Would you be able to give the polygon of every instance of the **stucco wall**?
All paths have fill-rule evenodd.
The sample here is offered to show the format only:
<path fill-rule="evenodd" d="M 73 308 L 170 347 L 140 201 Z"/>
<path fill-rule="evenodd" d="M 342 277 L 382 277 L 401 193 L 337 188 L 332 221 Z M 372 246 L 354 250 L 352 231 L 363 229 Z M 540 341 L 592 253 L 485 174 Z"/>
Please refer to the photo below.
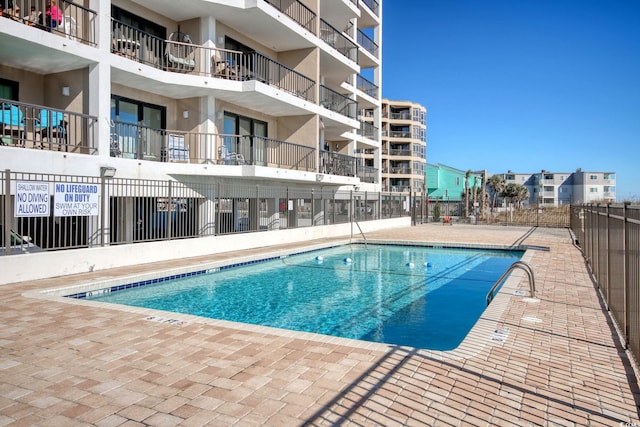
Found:
<path fill-rule="evenodd" d="M 186 258 L 293 242 L 309 241 L 316 239 L 336 237 L 347 238 L 351 237 L 351 223 L 337 225 L 321 226 L 294 229 L 208 237 L 195 239 L 186 239 L 92 248 L 5 256 L 0 256 L 0 285 L 12 283 L 67 275 L 180 258 Z M 363 233 L 386 229 L 410 226 L 410 217 L 402 217 L 388 220 L 370 221 L 359 223 Z M 357 226 L 353 225 L 353 239 L 361 239 Z"/>

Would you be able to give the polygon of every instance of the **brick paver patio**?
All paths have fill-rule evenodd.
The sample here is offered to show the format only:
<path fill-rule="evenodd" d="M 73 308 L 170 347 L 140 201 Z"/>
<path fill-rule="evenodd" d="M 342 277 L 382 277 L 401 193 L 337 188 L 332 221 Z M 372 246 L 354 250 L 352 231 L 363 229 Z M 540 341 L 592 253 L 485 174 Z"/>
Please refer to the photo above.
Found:
<path fill-rule="evenodd" d="M 366 238 L 508 245 L 522 243 L 538 247 L 528 253 L 536 278 L 538 303 L 502 290 L 481 321 L 509 332 L 504 342 L 491 339 L 495 329 L 479 330 L 461 352 L 441 353 L 355 341 L 179 316 L 185 323 L 153 321 L 167 314 L 140 309 L 107 307 L 95 302 L 49 300 L 33 296 L 34 290 L 66 286 L 118 276 L 225 259 L 267 251 L 263 249 L 114 270 L 0 286 L 0 425 L 23 426 L 65 426 L 86 425 L 109 426 L 250 426 L 353 425 L 357 426 L 454 425 L 559 425 L 564 426 L 640 424 L 638 406 L 640 395 L 634 368 L 618 338 L 582 258 L 567 229 L 539 229 L 462 225 L 446 226 L 432 224 L 369 234 Z M 518 289 L 528 290 L 526 278 L 514 280 Z M 504 308 L 492 311 L 495 302 Z"/>

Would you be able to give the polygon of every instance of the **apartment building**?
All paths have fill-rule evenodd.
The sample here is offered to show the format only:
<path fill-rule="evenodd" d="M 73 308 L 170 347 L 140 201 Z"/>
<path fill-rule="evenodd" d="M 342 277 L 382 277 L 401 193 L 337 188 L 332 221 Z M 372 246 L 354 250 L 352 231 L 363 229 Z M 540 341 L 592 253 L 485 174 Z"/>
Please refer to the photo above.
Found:
<path fill-rule="evenodd" d="M 152 0 L 85 0 L 52 2 L 45 0 L 0 0 L 0 104 L 3 110 L 0 131 L 0 169 L 30 174 L 151 180 L 251 187 L 292 186 L 301 191 L 356 188 L 362 191 L 379 191 L 383 186 L 381 140 L 382 119 L 381 80 L 382 5 L 380 0 L 184 0 L 180 2 Z M 118 221 L 111 228 L 130 235 L 136 230 L 140 210 L 191 211 L 203 218 L 203 204 L 190 203 L 197 195 L 170 207 L 155 195 L 152 205 L 142 198 L 132 200 L 122 193 L 112 200 L 111 213 L 103 221 Z M 415 157 L 424 158 L 424 131 L 411 139 L 416 147 Z M 416 176 L 421 169 L 412 167 L 405 183 L 421 187 Z M 276 197 L 261 201 L 270 211 L 279 211 Z M 206 217 L 192 228 L 205 229 Z M 424 108 L 416 120 L 424 125 Z M 204 216 L 215 216 L 218 205 Z M 247 210 L 255 209 L 251 201 Z"/>
<path fill-rule="evenodd" d="M 506 184 L 512 183 L 524 185 L 529 193 L 529 199 L 523 204 L 557 206 L 571 204 L 593 203 L 598 202 L 607 203 L 616 201 L 616 178 L 614 172 L 586 172 L 578 169 L 574 172 L 554 172 L 543 170 L 538 173 L 516 173 L 509 171 L 504 174 L 498 174 L 504 178 Z"/>
<path fill-rule="evenodd" d="M 408 101 L 394 101 L 383 98 L 382 103 L 382 190 L 392 192 L 425 192 L 426 156 L 426 108 L 419 104 Z M 375 120 L 375 110 L 365 111 L 365 120 Z"/>

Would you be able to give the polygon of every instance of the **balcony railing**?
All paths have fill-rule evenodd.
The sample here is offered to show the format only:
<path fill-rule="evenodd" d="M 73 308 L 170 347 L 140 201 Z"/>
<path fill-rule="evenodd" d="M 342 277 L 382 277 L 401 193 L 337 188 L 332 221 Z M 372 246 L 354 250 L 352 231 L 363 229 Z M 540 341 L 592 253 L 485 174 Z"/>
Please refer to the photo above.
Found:
<path fill-rule="evenodd" d="M 378 46 L 370 37 L 360 30 L 358 30 L 357 37 L 358 44 L 365 50 L 370 53 L 375 57 L 378 58 Z"/>
<path fill-rule="evenodd" d="M 356 83 L 358 90 L 365 93 L 370 96 L 377 99 L 378 95 L 378 86 L 366 79 L 360 75 L 357 75 L 357 81 Z"/>
<path fill-rule="evenodd" d="M 257 52 L 244 53 L 236 51 L 206 47 L 185 42 L 164 40 L 116 20 L 112 20 L 112 52 L 155 68 L 171 72 L 186 73 L 240 81 L 257 80 L 292 94 L 310 102 L 315 102 L 315 81 L 292 69 Z"/>
<path fill-rule="evenodd" d="M 306 171 L 316 171 L 316 162 L 315 149 L 307 146 L 264 137 L 250 135 L 248 136 L 233 136 L 231 142 L 237 144 L 236 152 L 242 155 L 245 161 L 249 164 L 261 166 L 273 167 Z"/>
<path fill-rule="evenodd" d="M 325 86 L 321 85 L 320 88 L 320 104 L 324 107 L 330 110 L 351 118 L 356 119 L 358 108 L 357 102 L 344 95 L 341 94 Z"/>
<path fill-rule="evenodd" d="M 413 154 L 412 153 L 410 149 L 390 149 L 388 153 L 389 155 L 402 156 L 410 156 Z"/>
<path fill-rule="evenodd" d="M 403 131 L 394 130 L 390 130 L 388 133 L 389 137 L 396 138 L 411 138 L 411 133 L 409 130 Z"/>
<path fill-rule="evenodd" d="M 406 110 L 408 111 L 392 112 L 389 114 L 389 118 L 393 120 L 411 120 L 411 115 L 410 111 Z"/>
<path fill-rule="evenodd" d="M 372 124 L 368 122 L 362 122 L 361 120 L 360 125 L 360 129 L 358 130 L 358 134 L 362 136 L 370 139 L 377 140 L 377 132 L 378 128 Z"/>
<path fill-rule="evenodd" d="M 68 0 L 59 0 L 57 6 L 61 15 L 60 20 L 52 19 L 45 13 L 46 9 L 46 0 L 0 0 L 0 6 L 3 6 L 3 17 L 11 19 L 42 30 L 61 35 L 71 40 L 76 40 L 89 45 L 96 46 L 96 21 L 97 13 L 92 10 Z"/>
<path fill-rule="evenodd" d="M 355 43 L 343 34 L 325 21 L 321 19 L 320 22 L 320 38 L 328 44 L 333 47 L 346 57 L 353 61 L 357 61 L 357 52 L 358 48 Z"/>
<path fill-rule="evenodd" d="M 39 105 L 23 103 L 0 98 L 0 145 L 22 148 L 29 148 L 89 154 L 97 154 L 96 117 Z"/>
<path fill-rule="evenodd" d="M 334 152 L 320 150 L 320 171 L 321 173 L 345 176 L 349 176 L 356 177 L 356 163 L 358 158 Z"/>
<path fill-rule="evenodd" d="M 363 182 L 371 183 L 375 183 L 377 178 L 378 173 L 378 169 L 370 166 L 364 165 L 362 159 L 358 159 L 357 166 L 357 172 L 356 176 Z"/>
<path fill-rule="evenodd" d="M 240 80 L 257 80 L 290 93 L 311 102 L 315 102 L 315 82 L 311 79 L 292 69 L 257 52 L 241 53 L 238 58 Z"/>
<path fill-rule="evenodd" d="M 231 165 L 253 165 L 305 171 L 317 171 L 316 160 L 316 149 L 289 142 L 252 135 L 238 135 L 186 132 L 174 130 L 158 129 L 113 120 L 111 127 L 111 157 L 138 159 L 161 162 L 203 163 Z"/>
<path fill-rule="evenodd" d="M 306 29 L 312 32 L 315 32 L 315 25 L 316 15 L 313 11 L 297 0 L 266 0 L 266 2 L 270 4 L 278 10 L 283 13 Z"/>
<path fill-rule="evenodd" d="M 367 6 L 374 14 L 374 15 L 378 16 L 379 10 L 379 5 L 377 1 L 375 0 L 360 0 L 360 2 Z"/>

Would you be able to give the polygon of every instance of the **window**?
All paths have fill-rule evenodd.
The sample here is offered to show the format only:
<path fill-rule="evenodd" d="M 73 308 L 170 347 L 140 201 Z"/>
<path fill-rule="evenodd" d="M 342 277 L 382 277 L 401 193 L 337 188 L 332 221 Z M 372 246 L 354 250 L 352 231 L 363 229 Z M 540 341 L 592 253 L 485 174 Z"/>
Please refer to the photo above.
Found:
<path fill-rule="evenodd" d="M 590 193 L 598 193 L 598 189 L 597 187 L 594 187 L 590 188 Z"/>
<path fill-rule="evenodd" d="M 505 178 L 505 180 L 509 181 L 513 181 L 515 180 L 515 176 L 513 175 L 506 175 Z"/>
<path fill-rule="evenodd" d="M 14 81 L 0 78 L 0 98 L 17 101 L 19 100 L 18 93 L 18 88 L 19 86 L 17 81 Z"/>
<path fill-rule="evenodd" d="M 596 175 L 590 175 L 589 179 L 592 180 L 598 180 L 598 176 Z"/>
<path fill-rule="evenodd" d="M 111 15 L 112 13 L 112 18 L 134 28 L 157 37 L 164 40 L 168 37 L 167 31 L 165 27 L 129 12 L 116 6 L 112 6 Z"/>
<path fill-rule="evenodd" d="M 112 138 L 112 143 L 117 142 L 123 157 L 156 160 L 160 160 L 164 154 L 162 151 L 164 130 L 166 126 L 166 108 L 164 107 L 118 96 L 112 96 L 111 102 Z"/>
<path fill-rule="evenodd" d="M 262 165 L 266 163 L 265 154 L 265 142 L 268 134 L 267 123 L 259 120 L 227 112 L 224 113 L 224 144 L 227 148 L 229 152 L 234 152 L 242 155 L 245 161 L 255 164 Z"/>
<path fill-rule="evenodd" d="M 460 177 L 456 177 L 455 182 L 456 184 L 454 185 L 459 186 L 460 184 Z"/>

